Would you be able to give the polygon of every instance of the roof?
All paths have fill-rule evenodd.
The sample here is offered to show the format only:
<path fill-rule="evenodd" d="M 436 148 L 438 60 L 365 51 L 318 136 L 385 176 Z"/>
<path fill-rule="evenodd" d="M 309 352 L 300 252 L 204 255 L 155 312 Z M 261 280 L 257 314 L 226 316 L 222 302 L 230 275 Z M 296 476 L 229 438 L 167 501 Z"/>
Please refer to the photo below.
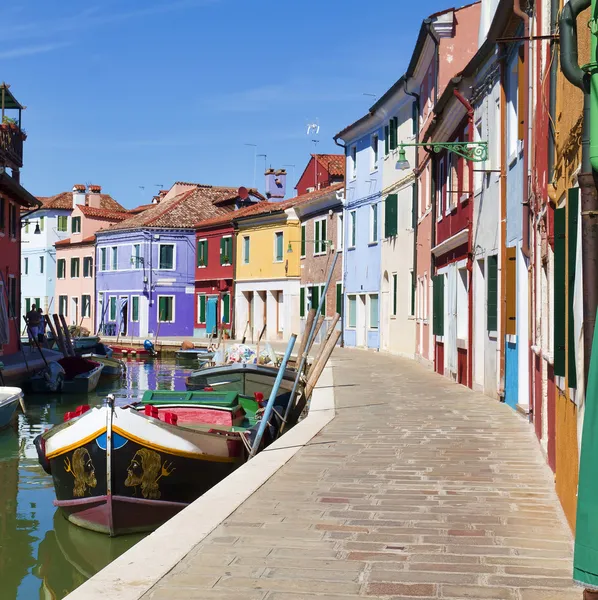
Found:
<path fill-rule="evenodd" d="M 335 176 L 345 176 L 345 156 L 342 154 L 311 154 L 315 159 L 326 168 L 330 175 Z"/>
<path fill-rule="evenodd" d="M 109 231 L 126 229 L 153 228 L 194 229 L 197 223 L 204 220 L 225 214 L 232 211 L 232 207 L 219 206 L 224 200 L 233 201 L 238 199 L 238 188 L 203 185 L 198 185 L 177 195 L 152 206 L 142 212 L 134 214 L 124 221 L 110 226 Z"/>
<path fill-rule="evenodd" d="M 0 92 L 4 91 L 4 107 L 2 108 L 9 109 L 24 109 L 25 107 L 20 104 L 9 90 L 10 85 L 4 82 L 0 86 Z"/>
<path fill-rule="evenodd" d="M 127 211 L 120 211 L 112 210 L 104 208 L 99 208 L 88 206 L 78 206 L 79 210 L 87 217 L 114 220 L 118 220 L 122 221 L 130 217 L 131 213 Z"/>
<path fill-rule="evenodd" d="M 71 238 L 66 238 L 66 239 L 55 242 L 54 247 L 61 247 L 75 245 L 80 245 L 93 244 L 95 241 L 95 235 L 92 235 L 77 241 L 73 242 L 72 243 Z"/>
<path fill-rule="evenodd" d="M 297 205 L 306 203 L 313 200 L 327 195 L 331 193 L 344 188 L 344 183 L 337 183 L 330 186 L 280 202 L 261 202 L 251 207 L 242 215 L 235 216 L 233 220 L 248 218 L 260 215 L 271 214 L 278 212 L 282 212 Z"/>
<path fill-rule="evenodd" d="M 149 204 L 141 205 L 129 210 L 129 214 L 138 214 L 156 205 L 152 203 Z"/>
<path fill-rule="evenodd" d="M 42 204 L 42 209 L 62 209 L 69 210 L 73 209 L 73 191 L 68 191 L 66 192 L 62 192 L 53 196 L 42 197 L 38 197 L 38 199 Z M 109 209 L 115 211 L 125 211 L 126 209 L 122 206 L 108 194 L 100 194 L 100 208 Z M 85 194 L 85 198 L 86 206 L 89 202 L 89 194 Z"/>
<path fill-rule="evenodd" d="M 269 201 L 264 199 L 259 203 L 239 209 L 239 210 L 227 212 L 226 214 L 216 217 L 198 222 L 196 225 L 196 229 L 201 229 L 224 224 L 231 222 L 235 219 L 244 215 L 251 211 L 257 204 L 264 203 L 268 203 Z"/>

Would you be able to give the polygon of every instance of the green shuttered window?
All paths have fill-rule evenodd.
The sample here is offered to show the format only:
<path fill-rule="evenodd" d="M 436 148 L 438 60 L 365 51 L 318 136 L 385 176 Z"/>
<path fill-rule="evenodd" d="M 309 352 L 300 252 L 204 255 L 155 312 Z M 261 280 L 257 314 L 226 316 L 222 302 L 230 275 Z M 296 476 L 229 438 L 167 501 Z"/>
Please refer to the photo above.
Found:
<path fill-rule="evenodd" d="M 385 200 L 385 238 L 396 236 L 398 231 L 398 194 L 389 194 Z"/>
<path fill-rule="evenodd" d="M 577 251 L 577 235 L 579 208 L 579 188 L 571 188 L 568 193 L 568 216 L 567 233 L 568 255 L 568 310 L 567 314 L 568 320 L 568 353 L 567 357 L 568 365 L 568 387 L 573 388 L 577 388 L 576 357 L 575 349 L 574 316 L 574 301 L 575 287 L 576 283 L 575 278 Z"/>
<path fill-rule="evenodd" d="M 159 248 L 159 269 L 168 270 L 174 269 L 174 245 L 170 244 L 162 244 Z"/>
<path fill-rule="evenodd" d="M 337 283 L 336 286 L 336 312 L 340 315 L 342 316 L 343 297 L 342 288 L 342 283 Z"/>
<path fill-rule="evenodd" d="M 197 243 L 197 267 L 206 267 L 208 264 L 208 240 L 199 240 Z"/>
<path fill-rule="evenodd" d="M 566 320 L 565 315 L 566 307 L 565 303 L 566 291 L 566 270 L 565 265 L 566 245 L 566 208 L 555 209 L 554 236 L 554 310 L 553 314 L 554 334 L 554 374 L 557 376 L 565 376 L 565 332 Z"/>
<path fill-rule="evenodd" d="M 497 331 L 498 299 L 498 255 L 488 256 L 487 290 L 487 331 Z"/>
<path fill-rule="evenodd" d="M 386 125 L 384 129 L 385 147 L 385 155 L 388 155 L 390 150 L 390 141 L 389 137 L 390 133 L 390 129 L 388 125 Z"/>
<path fill-rule="evenodd" d="M 223 237 L 220 241 L 220 265 L 228 265 L 232 264 L 232 237 Z M 207 258 L 207 252 L 206 255 Z"/>
<path fill-rule="evenodd" d="M 444 275 L 438 275 L 433 277 L 433 335 L 444 336 Z"/>
<path fill-rule="evenodd" d="M 117 300 L 115 296 L 111 296 L 110 298 L 109 305 L 109 313 L 110 321 L 115 321 L 116 319 L 116 300 Z"/>
<path fill-rule="evenodd" d="M 132 296 L 132 310 L 131 319 L 134 323 L 139 321 L 139 296 Z"/>
<path fill-rule="evenodd" d="M 392 279 L 393 277 L 392 300 L 392 315 L 395 316 L 397 315 L 397 311 L 398 289 L 398 274 L 393 272 Z"/>
<path fill-rule="evenodd" d="M 226 293 L 228 294 L 223 294 L 222 299 L 222 323 L 226 324 L 230 323 L 230 294 Z"/>
<path fill-rule="evenodd" d="M 66 264 L 66 259 L 58 259 L 57 262 L 57 277 L 61 279 L 65 278 Z"/>
<path fill-rule="evenodd" d="M 158 305 L 159 313 L 159 322 L 174 322 L 174 296 L 160 296 Z"/>
<path fill-rule="evenodd" d="M 301 257 L 305 257 L 306 253 L 306 225 L 302 223 L 301 230 Z"/>
<path fill-rule="evenodd" d="M 204 295 L 200 295 L 199 298 L 199 323 L 205 323 L 206 321 L 206 296 Z"/>
<path fill-rule="evenodd" d="M 283 232 L 275 232 L 275 256 L 274 258 L 275 262 L 283 262 Z"/>
<path fill-rule="evenodd" d="M 301 318 L 305 317 L 305 288 L 301 286 L 300 291 L 300 316 Z"/>

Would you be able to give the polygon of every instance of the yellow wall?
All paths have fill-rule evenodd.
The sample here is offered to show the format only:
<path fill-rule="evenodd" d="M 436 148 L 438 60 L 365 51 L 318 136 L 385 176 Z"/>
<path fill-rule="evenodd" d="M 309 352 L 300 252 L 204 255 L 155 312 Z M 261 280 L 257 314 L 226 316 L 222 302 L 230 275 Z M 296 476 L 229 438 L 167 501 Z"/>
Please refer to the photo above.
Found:
<path fill-rule="evenodd" d="M 285 220 L 267 224 L 262 223 L 251 226 L 250 222 L 244 223 L 237 233 L 236 248 L 236 281 L 244 281 L 255 279 L 283 279 L 287 277 L 300 277 L 301 232 L 300 225 L 298 220 L 286 221 L 286 214 Z M 275 233 L 283 231 L 283 262 L 275 262 Z M 245 264 L 243 258 L 244 237 L 249 235 L 250 241 L 249 263 Z M 287 252 L 289 242 L 291 242 L 292 253 Z"/>

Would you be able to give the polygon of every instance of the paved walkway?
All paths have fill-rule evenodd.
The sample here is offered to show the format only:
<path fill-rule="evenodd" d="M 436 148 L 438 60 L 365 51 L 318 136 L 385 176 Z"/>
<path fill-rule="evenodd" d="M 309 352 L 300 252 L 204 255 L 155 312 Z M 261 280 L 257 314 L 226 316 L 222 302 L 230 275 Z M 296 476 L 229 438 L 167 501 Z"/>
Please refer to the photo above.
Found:
<path fill-rule="evenodd" d="M 337 350 L 333 356 L 337 415 L 330 424 L 145 596 L 144 600 L 233 600 L 356 600 L 360 597 L 413 599 L 581 600 L 582 592 L 571 584 L 572 539 L 561 515 L 551 476 L 528 422 L 506 406 L 443 379 L 408 360 L 360 351 Z"/>

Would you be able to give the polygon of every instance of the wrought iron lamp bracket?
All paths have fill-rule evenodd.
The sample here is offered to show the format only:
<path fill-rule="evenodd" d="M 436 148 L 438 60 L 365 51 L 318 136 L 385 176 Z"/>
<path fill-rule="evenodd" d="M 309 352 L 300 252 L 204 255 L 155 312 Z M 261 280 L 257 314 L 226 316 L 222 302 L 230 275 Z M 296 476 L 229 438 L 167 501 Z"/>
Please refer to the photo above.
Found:
<path fill-rule="evenodd" d="M 488 146 L 487 142 L 433 142 L 431 143 L 410 143 L 400 144 L 400 148 L 407 147 L 423 147 L 427 152 L 437 154 L 444 151 L 456 154 L 471 162 L 485 162 L 488 158 Z"/>

